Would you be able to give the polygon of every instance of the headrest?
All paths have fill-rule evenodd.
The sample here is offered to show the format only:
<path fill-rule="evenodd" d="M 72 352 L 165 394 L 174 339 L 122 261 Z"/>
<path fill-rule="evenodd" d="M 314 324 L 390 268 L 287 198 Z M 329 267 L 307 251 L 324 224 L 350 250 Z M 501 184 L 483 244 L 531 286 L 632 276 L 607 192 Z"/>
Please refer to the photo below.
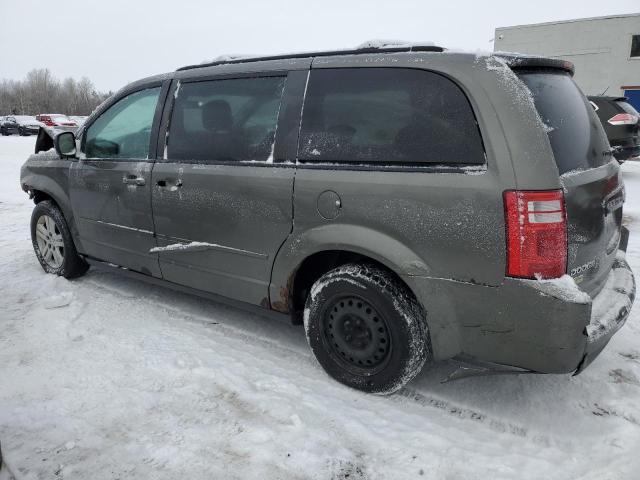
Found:
<path fill-rule="evenodd" d="M 210 132 L 227 131 L 232 130 L 233 122 L 231 110 L 229 103 L 223 100 L 212 100 L 203 106 L 202 113 L 202 123 L 205 129 L 209 130 Z"/>

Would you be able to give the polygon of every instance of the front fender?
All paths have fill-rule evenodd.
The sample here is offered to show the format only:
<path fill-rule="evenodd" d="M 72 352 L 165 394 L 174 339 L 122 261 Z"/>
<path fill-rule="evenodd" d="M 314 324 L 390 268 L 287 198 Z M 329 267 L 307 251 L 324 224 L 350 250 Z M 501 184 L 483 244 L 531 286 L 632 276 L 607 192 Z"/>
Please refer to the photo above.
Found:
<path fill-rule="evenodd" d="M 69 169 L 72 161 L 67 159 L 60 159 L 56 153 L 49 151 L 31 156 L 22 167 L 20 179 L 21 186 L 24 191 L 40 191 L 52 198 L 60 208 L 68 225 L 78 252 L 83 252 L 68 192 Z"/>

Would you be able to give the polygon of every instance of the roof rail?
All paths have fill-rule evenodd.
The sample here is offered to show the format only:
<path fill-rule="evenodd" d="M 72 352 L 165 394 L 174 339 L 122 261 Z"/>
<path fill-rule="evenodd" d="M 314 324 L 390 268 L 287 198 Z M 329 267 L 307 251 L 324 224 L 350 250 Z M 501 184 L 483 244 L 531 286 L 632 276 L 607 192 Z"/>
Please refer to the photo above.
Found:
<path fill-rule="evenodd" d="M 273 60 L 282 60 L 299 58 L 318 57 L 345 55 L 352 55 L 382 53 L 417 52 L 442 52 L 446 49 L 442 47 L 429 45 L 412 45 L 408 46 L 386 47 L 379 48 L 371 47 L 343 50 L 312 52 L 297 53 L 258 57 L 234 58 L 193 65 L 190 65 L 179 68 L 175 71 L 181 71 L 207 67 L 225 64 L 231 64 L 248 63 Z"/>

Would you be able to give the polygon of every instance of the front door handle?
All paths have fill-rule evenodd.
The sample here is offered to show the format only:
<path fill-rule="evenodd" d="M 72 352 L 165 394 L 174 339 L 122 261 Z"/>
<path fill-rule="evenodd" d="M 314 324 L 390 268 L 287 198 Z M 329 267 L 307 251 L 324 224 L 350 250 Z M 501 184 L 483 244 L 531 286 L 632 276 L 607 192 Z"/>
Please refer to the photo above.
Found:
<path fill-rule="evenodd" d="M 123 178 L 123 183 L 129 185 L 144 186 L 146 182 L 144 178 L 129 174 L 124 177 Z"/>

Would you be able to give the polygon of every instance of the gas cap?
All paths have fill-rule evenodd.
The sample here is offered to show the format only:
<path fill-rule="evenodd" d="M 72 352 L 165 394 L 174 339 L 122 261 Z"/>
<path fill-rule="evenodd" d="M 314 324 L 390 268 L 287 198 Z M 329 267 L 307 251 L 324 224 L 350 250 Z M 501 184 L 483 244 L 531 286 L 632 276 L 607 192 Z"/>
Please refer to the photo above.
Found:
<path fill-rule="evenodd" d="M 340 196 L 336 192 L 329 190 L 322 192 L 318 197 L 317 204 L 317 208 L 319 215 L 325 219 L 333 219 L 337 217 L 339 213 L 342 206 L 342 202 Z"/>

